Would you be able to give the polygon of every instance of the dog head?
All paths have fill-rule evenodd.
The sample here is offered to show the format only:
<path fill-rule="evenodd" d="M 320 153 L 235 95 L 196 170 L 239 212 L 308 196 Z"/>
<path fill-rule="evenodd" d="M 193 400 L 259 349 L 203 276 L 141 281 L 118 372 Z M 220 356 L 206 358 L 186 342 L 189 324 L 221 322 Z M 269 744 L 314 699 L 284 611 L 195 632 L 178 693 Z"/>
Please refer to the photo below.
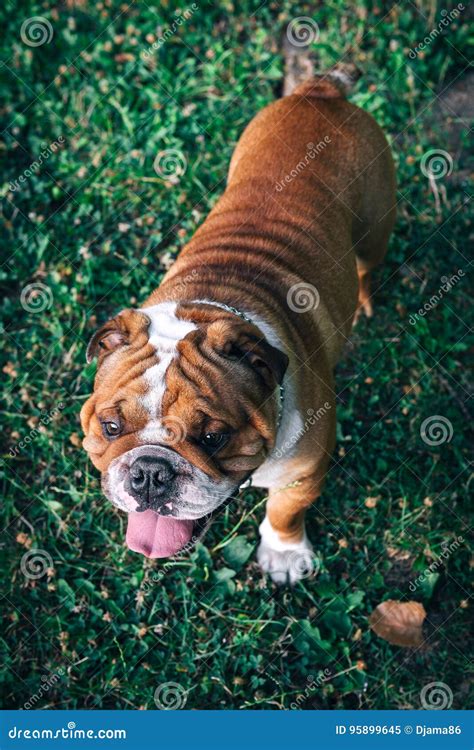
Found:
<path fill-rule="evenodd" d="M 141 309 L 124 310 L 95 333 L 87 349 L 88 362 L 97 357 L 98 364 L 93 393 L 81 409 L 81 421 L 85 436 L 83 446 L 102 475 L 102 489 L 114 505 L 129 513 L 127 543 L 134 550 L 151 557 L 170 556 L 198 537 L 205 520 L 237 490 L 240 485 L 264 461 L 274 444 L 278 412 L 277 386 L 282 381 L 288 362 L 286 355 L 268 343 L 258 327 L 229 312 L 208 304 L 166 302 Z"/>

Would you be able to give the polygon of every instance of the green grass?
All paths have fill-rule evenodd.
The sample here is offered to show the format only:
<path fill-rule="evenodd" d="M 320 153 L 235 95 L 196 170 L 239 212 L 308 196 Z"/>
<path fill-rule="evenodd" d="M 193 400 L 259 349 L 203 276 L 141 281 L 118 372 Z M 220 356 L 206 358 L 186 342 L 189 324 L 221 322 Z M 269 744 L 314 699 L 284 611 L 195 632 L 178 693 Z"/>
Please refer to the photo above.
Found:
<path fill-rule="evenodd" d="M 468 706 L 469 559 L 468 548 L 467 357 L 469 193 L 461 178 L 460 148 L 452 151 L 453 175 L 436 183 L 447 190 L 439 208 L 419 162 L 431 148 L 448 149 L 445 123 L 435 121 L 436 95 L 466 75 L 468 25 L 456 21 L 415 60 L 408 54 L 435 26 L 445 5 L 400 3 L 330 1 L 319 6 L 276 2 L 204 3 L 146 63 L 139 55 L 159 27 L 170 28 L 179 4 L 88 2 L 71 10 L 50 1 L 15 4 L 8 0 L 3 11 L 2 120 L 1 155 L 5 176 L 2 191 L 3 385 L 2 529 L 1 680 L 2 707 L 22 707 L 33 695 L 36 708 L 155 708 L 154 690 L 170 680 L 186 690 L 188 708 L 342 708 L 419 708 L 421 687 L 436 680 L 450 685 L 454 709 Z M 262 576 L 255 561 L 258 523 L 263 513 L 263 494 L 248 490 L 218 518 L 204 543 L 193 554 L 163 565 L 148 562 L 124 547 L 124 517 L 101 496 L 98 478 L 79 445 L 79 410 L 91 387 L 94 367 L 85 365 L 85 346 L 98 321 L 145 298 L 160 281 L 164 269 L 222 193 L 231 152 L 244 126 L 260 108 L 280 94 L 282 76 L 281 33 L 292 17 L 312 15 L 321 29 L 316 51 L 324 68 L 348 53 L 366 71 L 351 99 L 375 115 L 394 145 L 399 184 L 399 217 L 386 263 L 376 274 L 375 318 L 360 324 L 338 368 L 338 445 L 322 499 L 309 513 L 309 530 L 322 564 L 319 573 L 291 590 L 278 590 Z M 367 616 L 380 601 L 388 598 L 421 600 L 428 612 L 425 645 L 407 651 L 390 645 L 370 632 Z M 177 183 L 165 182 L 152 168 L 157 153 L 173 147 L 185 155 L 187 167 Z M 23 19 L 45 15 L 55 32 L 51 43 L 31 48 L 19 38 Z M 423 420 L 440 414 L 452 423 L 452 439 L 438 446 L 427 446 L 419 435 Z M 53 304 L 42 312 L 27 312 L 19 301 L 25 285 L 40 282 L 48 286 Z M 52 558 L 47 574 L 34 581 L 20 569 L 23 554 L 38 547 Z M 459 535 L 465 540 L 428 581 L 413 593 L 408 585 Z M 415 326 L 409 319 L 458 268 L 466 274 Z M 47 145 L 61 136 L 65 142 L 17 191 L 8 188 Z M 44 684 L 60 669 L 62 676 L 45 691 Z M 41 416 L 54 415 L 36 432 Z"/>

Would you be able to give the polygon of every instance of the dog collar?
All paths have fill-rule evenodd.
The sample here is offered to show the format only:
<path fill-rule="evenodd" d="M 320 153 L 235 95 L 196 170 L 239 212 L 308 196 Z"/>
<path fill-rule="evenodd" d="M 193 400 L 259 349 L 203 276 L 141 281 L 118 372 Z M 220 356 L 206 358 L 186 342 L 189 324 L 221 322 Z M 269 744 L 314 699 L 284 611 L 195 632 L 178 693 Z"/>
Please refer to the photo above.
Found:
<path fill-rule="evenodd" d="M 245 321 L 257 327 L 259 327 L 247 314 L 230 305 L 229 305 L 215 301 L 201 300 L 192 300 L 191 303 L 204 304 L 212 305 L 232 314 L 236 315 Z M 283 384 L 278 384 L 278 412 L 276 428 L 278 430 L 281 424 L 283 412 L 285 389 Z"/>

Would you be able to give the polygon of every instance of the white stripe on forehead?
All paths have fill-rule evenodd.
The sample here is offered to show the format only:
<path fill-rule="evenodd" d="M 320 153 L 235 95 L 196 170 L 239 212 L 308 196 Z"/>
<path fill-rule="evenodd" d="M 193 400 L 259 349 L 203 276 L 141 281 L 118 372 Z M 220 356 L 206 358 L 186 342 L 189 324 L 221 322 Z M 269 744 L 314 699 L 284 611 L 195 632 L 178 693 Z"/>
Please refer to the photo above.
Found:
<path fill-rule="evenodd" d="M 151 321 L 148 331 L 150 344 L 154 347 L 159 359 L 158 363 L 148 368 L 143 375 L 148 387 L 146 393 L 140 399 L 141 404 L 146 410 L 149 416 L 149 420 L 146 426 L 139 434 L 139 438 L 145 442 L 163 442 L 165 431 L 162 425 L 161 418 L 162 402 L 166 388 L 165 379 L 166 373 L 172 361 L 177 355 L 177 344 L 189 333 L 198 327 L 193 323 L 176 317 L 177 302 L 166 302 L 138 310 L 147 316 Z"/>

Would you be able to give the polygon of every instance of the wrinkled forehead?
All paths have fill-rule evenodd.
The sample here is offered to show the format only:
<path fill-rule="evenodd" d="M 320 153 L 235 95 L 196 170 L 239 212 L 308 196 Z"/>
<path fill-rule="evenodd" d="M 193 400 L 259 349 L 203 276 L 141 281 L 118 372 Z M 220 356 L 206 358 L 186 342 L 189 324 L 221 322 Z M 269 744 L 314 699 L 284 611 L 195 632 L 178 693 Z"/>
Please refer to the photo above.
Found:
<path fill-rule="evenodd" d="M 166 374 L 172 362 L 179 357 L 178 345 L 191 333 L 197 329 L 197 325 L 189 319 L 179 317 L 178 303 L 167 302 L 132 311 L 142 322 L 139 330 L 135 332 L 125 348 L 114 353 L 104 362 L 100 375 L 100 380 L 114 400 L 129 400 L 136 396 L 140 404 L 151 417 L 156 417 L 161 414 L 163 398 L 166 388 Z"/>
<path fill-rule="evenodd" d="M 162 417 L 178 413 L 189 422 L 195 422 L 198 414 L 204 419 L 211 416 L 238 422 L 242 416 L 255 412 L 255 403 L 266 403 L 265 398 L 274 387 L 278 366 L 277 357 L 284 356 L 264 340 L 258 329 L 230 315 L 226 316 L 212 308 L 198 311 L 187 303 L 165 302 L 139 309 L 123 311 L 121 325 L 127 329 L 118 333 L 118 348 L 104 357 L 98 369 L 96 385 L 100 391 L 99 405 L 104 404 L 103 396 L 122 405 L 128 415 L 141 421 L 146 417 L 149 422 L 149 432 L 142 438 L 152 441 L 162 440 Z M 237 390 L 241 397 L 236 400 Z"/>
<path fill-rule="evenodd" d="M 162 439 L 163 427 L 160 420 L 163 410 L 163 403 L 166 390 L 166 374 L 171 364 L 178 356 L 178 344 L 189 334 L 197 328 L 195 323 L 178 317 L 176 303 L 165 303 L 143 309 L 150 320 L 148 331 L 148 344 L 152 349 L 151 361 L 146 368 L 142 377 L 143 393 L 140 399 L 140 403 L 149 418 L 144 432 L 141 436 L 143 440 L 156 441 Z"/>
<path fill-rule="evenodd" d="M 189 334 L 197 328 L 194 322 L 178 317 L 177 303 L 164 303 L 140 310 L 146 314 L 150 321 L 148 329 L 148 345 L 153 348 L 151 356 L 155 358 L 155 363 L 148 366 L 144 375 L 150 390 L 154 390 L 162 384 L 170 364 L 178 355 L 178 344 Z"/>
<path fill-rule="evenodd" d="M 177 353 L 177 344 L 182 340 L 190 333 L 197 328 L 195 323 L 182 317 L 183 311 L 178 309 L 178 303 L 166 302 L 138 310 L 147 316 L 150 321 L 148 329 L 148 342 L 158 351 L 162 354 L 168 353 L 171 357 Z"/>

